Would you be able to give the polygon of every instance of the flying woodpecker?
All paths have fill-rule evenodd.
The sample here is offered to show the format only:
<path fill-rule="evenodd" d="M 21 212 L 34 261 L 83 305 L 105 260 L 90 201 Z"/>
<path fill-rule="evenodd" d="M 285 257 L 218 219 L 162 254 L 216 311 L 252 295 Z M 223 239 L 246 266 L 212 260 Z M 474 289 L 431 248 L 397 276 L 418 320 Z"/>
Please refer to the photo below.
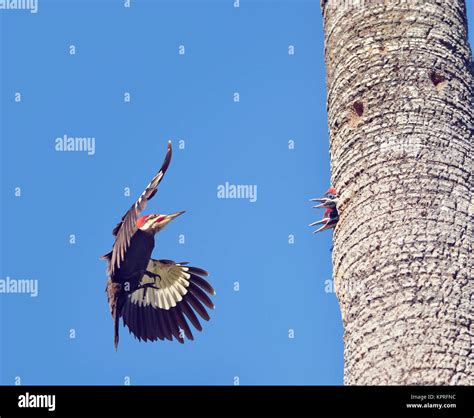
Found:
<path fill-rule="evenodd" d="M 171 141 L 169 141 L 166 155 L 162 166 L 135 203 L 131 207 L 112 231 L 115 238 L 112 250 L 101 258 L 108 261 L 108 279 L 106 289 L 110 310 L 114 323 L 114 346 L 117 351 L 119 339 L 119 321 L 121 317 L 130 331 L 139 341 L 176 340 L 184 344 L 183 333 L 189 341 L 194 339 L 188 321 L 198 330 L 203 330 L 195 312 L 206 321 L 210 318 L 204 306 L 213 310 L 214 306 L 208 295 L 215 295 L 214 289 L 203 277 L 209 276 L 205 270 L 189 266 L 187 262 L 176 263 L 170 260 L 158 260 L 151 258 L 155 243 L 155 234 L 161 231 L 173 220 L 184 213 L 183 211 L 168 215 L 156 214 L 140 216 L 148 202 L 156 193 L 159 185 L 170 163 L 172 152 Z"/>
<path fill-rule="evenodd" d="M 317 205 L 313 206 L 313 208 L 325 208 L 326 210 L 323 215 L 323 218 L 319 221 L 314 222 L 309 225 L 310 227 L 322 224 L 320 228 L 314 231 L 314 233 L 317 233 L 327 229 L 331 229 L 335 227 L 339 219 L 339 214 L 337 209 L 338 195 L 336 190 L 334 187 L 330 187 L 326 192 L 323 198 L 310 199 L 312 201 L 320 203 Z"/>

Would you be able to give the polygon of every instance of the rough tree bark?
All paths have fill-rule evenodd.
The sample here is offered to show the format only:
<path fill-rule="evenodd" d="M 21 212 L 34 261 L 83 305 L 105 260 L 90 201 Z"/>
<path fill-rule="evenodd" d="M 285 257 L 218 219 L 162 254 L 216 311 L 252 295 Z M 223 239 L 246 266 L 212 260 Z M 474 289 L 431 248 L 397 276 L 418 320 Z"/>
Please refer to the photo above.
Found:
<path fill-rule="evenodd" d="M 471 53 L 468 43 L 465 4 L 462 0 L 322 0 L 324 23 L 332 182 L 340 194 L 339 204 L 340 220 L 334 232 L 333 265 L 335 283 L 345 329 L 345 384 L 474 384 L 473 367 L 473 336 L 474 286 L 472 269 L 473 212 L 472 208 L 473 120 Z"/>

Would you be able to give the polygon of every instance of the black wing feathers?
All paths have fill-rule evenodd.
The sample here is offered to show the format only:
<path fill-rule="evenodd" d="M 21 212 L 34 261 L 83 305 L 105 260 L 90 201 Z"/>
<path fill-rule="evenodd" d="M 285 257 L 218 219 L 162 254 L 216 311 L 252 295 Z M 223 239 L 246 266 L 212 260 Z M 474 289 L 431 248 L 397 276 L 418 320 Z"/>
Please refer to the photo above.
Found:
<path fill-rule="evenodd" d="M 130 244 L 130 240 L 137 230 L 137 221 L 141 213 L 145 208 L 148 201 L 156 194 L 158 186 L 167 170 L 171 160 L 172 154 L 171 142 L 169 142 L 167 152 L 161 168 L 137 200 L 122 218 L 121 222 L 118 223 L 113 230 L 113 234 L 116 238 L 113 246 L 111 258 L 109 264 L 109 275 L 113 274 L 116 268 L 119 268 L 125 257 L 125 254 Z"/>
<path fill-rule="evenodd" d="M 133 335 L 140 340 L 148 341 L 161 340 L 171 340 L 175 339 L 184 344 L 183 334 L 189 341 L 194 339 L 191 329 L 188 322 L 192 324 L 197 330 L 201 331 L 202 327 L 196 313 L 207 322 L 210 318 L 206 308 L 213 309 L 214 305 L 208 294 L 215 295 L 214 289 L 206 280 L 196 274 L 198 272 L 203 275 L 207 274 L 204 270 L 186 266 L 186 262 L 177 264 L 169 260 L 152 260 L 151 260 L 148 268 L 159 274 L 161 279 L 156 279 L 155 288 L 147 288 L 145 292 L 164 292 L 169 295 L 174 295 L 174 302 L 169 306 L 163 305 L 162 298 L 151 294 L 146 297 L 144 289 L 138 290 L 129 295 L 122 311 L 123 321 Z M 166 293 L 168 289 L 175 289 L 170 293 Z M 179 282 L 181 286 L 176 287 Z"/>

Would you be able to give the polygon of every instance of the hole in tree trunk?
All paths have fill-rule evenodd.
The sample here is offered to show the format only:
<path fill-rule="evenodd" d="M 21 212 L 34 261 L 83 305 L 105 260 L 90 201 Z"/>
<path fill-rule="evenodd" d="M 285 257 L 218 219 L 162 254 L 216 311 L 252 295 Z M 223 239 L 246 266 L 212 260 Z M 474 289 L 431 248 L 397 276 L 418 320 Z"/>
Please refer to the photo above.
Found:
<path fill-rule="evenodd" d="M 435 71 L 431 71 L 429 74 L 430 79 L 434 86 L 440 91 L 447 85 L 447 81 L 445 77 L 441 74 Z"/>
<path fill-rule="evenodd" d="M 357 127 L 361 122 L 362 121 L 362 117 L 364 113 L 366 105 L 366 103 L 362 101 L 355 101 L 349 108 L 349 125 L 353 128 Z"/>
<path fill-rule="evenodd" d="M 431 72 L 430 73 L 430 78 L 433 84 L 436 86 L 440 83 L 446 80 L 445 79 L 441 74 L 440 74 L 434 71 L 433 71 Z"/>
<path fill-rule="evenodd" d="M 354 101 L 353 108 L 354 110 L 357 115 L 357 116 L 361 117 L 363 115 L 364 111 L 364 106 L 362 102 L 358 101 L 356 101 L 355 103 Z"/>

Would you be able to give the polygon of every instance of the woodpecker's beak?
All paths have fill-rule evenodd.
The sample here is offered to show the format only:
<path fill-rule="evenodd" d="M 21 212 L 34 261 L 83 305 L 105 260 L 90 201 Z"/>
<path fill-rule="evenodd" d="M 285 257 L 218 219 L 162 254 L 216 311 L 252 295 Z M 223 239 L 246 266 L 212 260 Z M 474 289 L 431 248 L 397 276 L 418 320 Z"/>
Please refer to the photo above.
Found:
<path fill-rule="evenodd" d="M 308 227 L 312 227 L 317 225 L 325 223 L 323 224 L 325 224 L 331 219 L 329 218 L 324 218 L 320 220 L 312 223 L 308 225 L 310 226 Z"/>
<path fill-rule="evenodd" d="M 185 213 L 185 211 L 182 211 L 178 212 L 168 215 L 168 217 L 167 217 L 169 220 L 170 221 L 176 218 Z"/>
<path fill-rule="evenodd" d="M 327 202 L 324 202 L 318 205 L 312 206 L 312 208 L 326 208 L 328 207 L 326 203 Z"/>
<path fill-rule="evenodd" d="M 321 220 L 313 223 L 309 225 L 311 226 L 315 226 L 316 225 L 323 224 L 320 228 L 314 231 L 313 233 L 317 233 L 323 231 L 327 229 L 331 229 L 335 227 L 337 222 L 338 222 L 338 218 L 330 219 L 332 218 L 324 218 Z"/>
<path fill-rule="evenodd" d="M 313 232 L 313 233 L 317 233 L 327 229 L 329 229 L 333 226 L 331 226 L 327 223 L 326 222 L 323 226 Z"/>
<path fill-rule="evenodd" d="M 157 230 L 161 230 L 166 226 L 174 219 L 186 212 L 182 211 L 168 215 L 165 215 L 163 219 L 163 215 L 158 217 L 157 221 L 155 223 L 156 227 L 157 225 Z"/>
<path fill-rule="evenodd" d="M 331 208 L 335 207 L 337 203 L 337 199 L 325 198 L 315 198 L 310 201 L 319 202 L 321 203 L 318 205 L 313 206 L 312 208 Z"/>

